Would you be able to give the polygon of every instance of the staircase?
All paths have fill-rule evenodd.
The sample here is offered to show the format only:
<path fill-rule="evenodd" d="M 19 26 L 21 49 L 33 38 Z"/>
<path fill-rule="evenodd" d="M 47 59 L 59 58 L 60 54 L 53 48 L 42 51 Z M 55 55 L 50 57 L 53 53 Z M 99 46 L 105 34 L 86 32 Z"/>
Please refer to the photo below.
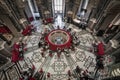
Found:
<path fill-rule="evenodd" d="M 109 71 L 109 77 L 102 79 L 103 80 L 120 80 L 120 63 L 112 65 L 109 69 L 110 73 Z"/>
<path fill-rule="evenodd" d="M 120 63 L 116 64 L 114 64 L 111 68 L 110 74 L 112 78 L 113 77 L 120 76 Z"/>
<path fill-rule="evenodd" d="M 103 80 L 120 80 L 120 76 L 115 76 L 117 77 L 113 77 L 102 79 Z"/>

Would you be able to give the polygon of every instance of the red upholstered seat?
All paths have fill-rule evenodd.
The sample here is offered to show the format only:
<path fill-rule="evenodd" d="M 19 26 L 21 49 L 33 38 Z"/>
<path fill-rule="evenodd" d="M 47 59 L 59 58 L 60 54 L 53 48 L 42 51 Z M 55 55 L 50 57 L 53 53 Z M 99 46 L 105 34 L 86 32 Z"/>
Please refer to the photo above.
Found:
<path fill-rule="evenodd" d="M 32 66 L 32 70 L 35 70 L 35 66 L 33 64 Z"/>
<path fill-rule="evenodd" d="M 100 44 L 99 42 L 97 49 L 98 47 L 98 55 L 101 55 L 99 56 L 104 55 L 104 47 L 102 41 Z"/>
<path fill-rule="evenodd" d="M 48 18 L 46 19 L 47 23 L 52 23 L 53 22 L 53 18 Z"/>
<path fill-rule="evenodd" d="M 11 33 L 11 31 L 5 26 L 0 26 L 0 33 L 4 34 L 5 33 Z"/>
<path fill-rule="evenodd" d="M 29 17 L 28 19 L 31 23 L 34 19 L 33 17 Z"/>
<path fill-rule="evenodd" d="M 31 78 L 28 80 L 35 80 L 35 78 Z"/>
<path fill-rule="evenodd" d="M 19 52 L 15 50 L 12 50 L 12 60 L 10 61 L 15 62 L 19 61 Z"/>
<path fill-rule="evenodd" d="M 31 25 L 29 26 L 28 26 L 23 30 L 22 34 L 25 36 L 32 33 L 31 32 L 33 26 Z"/>
<path fill-rule="evenodd" d="M 14 50 L 18 50 L 20 46 L 20 45 L 15 43 L 13 46 L 13 48 Z"/>
<path fill-rule="evenodd" d="M 43 73 L 43 69 L 41 68 L 39 72 L 41 75 Z"/>

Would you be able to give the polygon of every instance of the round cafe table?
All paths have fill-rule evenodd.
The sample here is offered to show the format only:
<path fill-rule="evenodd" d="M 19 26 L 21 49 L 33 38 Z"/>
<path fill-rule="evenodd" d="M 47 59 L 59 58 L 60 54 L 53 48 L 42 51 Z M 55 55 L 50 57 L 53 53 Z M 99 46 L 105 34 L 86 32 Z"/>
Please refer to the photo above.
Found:
<path fill-rule="evenodd" d="M 54 30 L 49 33 L 45 36 L 45 39 L 48 44 L 50 49 L 54 51 L 58 50 L 59 49 L 69 48 L 71 45 L 71 39 L 72 41 L 70 33 L 64 30 L 60 29 L 55 29 L 57 30 Z M 57 42 L 56 43 L 56 41 L 57 41 Z M 63 41 L 63 42 L 62 43 L 62 41 Z M 58 42 L 60 43 L 57 43 Z"/>

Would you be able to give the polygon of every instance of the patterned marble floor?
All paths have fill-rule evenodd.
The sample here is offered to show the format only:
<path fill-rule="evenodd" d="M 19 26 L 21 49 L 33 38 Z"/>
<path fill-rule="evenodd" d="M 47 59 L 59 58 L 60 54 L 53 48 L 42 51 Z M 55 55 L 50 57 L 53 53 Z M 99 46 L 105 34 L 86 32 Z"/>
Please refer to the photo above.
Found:
<path fill-rule="evenodd" d="M 45 74 L 50 73 L 51 75 L 50 79 L 48 80 L 67 80 L 68 78 L 68 71 L 70 70 L 72 73 L 75 69 L 77 65 L 78 66 L 84 70 L 88 70 L 88 71 L 93 73 L 94 72 L 95 64 L 96 64 L 95 59 L 96 58 L 94 53 L 91 51 L 92 47 L 93 49 L 92 44 L 94 40 L 94 37 L 87 31 L 83 31 L 79 29 L 73 25 L 70 24 L 67 28 L 72 28 L 72 30 L 76 32 L 76 34 L 81 42 L 80 43 L 75 49 L 75 51 L 70 51 L 69 56 L 69 57 L 64 53 L 61 54 L 60 58 L 58 58 L 56 53 L 53 53 L 53 57 L 50 57 L 48 51 L 48 49 L 45 53 L 45 57 L 42 57 L 41 54 L 41 48 L 38 48 L 38 43 L 40 39 L 41 35 L 40 33 L 42 32 L 47 28 L 51 29 L 51 25 L 40 25 L 40 24 L 36 26 L 37 28 L 37 32 L 33 33 L 31 36 L 28 36 L 24 37 L 23 41 L 28 44 L 27 45 L 26 44 L 27 50 L 24 54 L 25 59 L 24 60 L 19 62 L 23 70 L 26 70 L 33 65 L 35 66 L 35 72 L 34 74 L 42 68 L 45 72 Z M 72 80 L 76 80 L 75 78 L 71 78 Z M 93 76 L 92 74 L 91 76 Z"/>

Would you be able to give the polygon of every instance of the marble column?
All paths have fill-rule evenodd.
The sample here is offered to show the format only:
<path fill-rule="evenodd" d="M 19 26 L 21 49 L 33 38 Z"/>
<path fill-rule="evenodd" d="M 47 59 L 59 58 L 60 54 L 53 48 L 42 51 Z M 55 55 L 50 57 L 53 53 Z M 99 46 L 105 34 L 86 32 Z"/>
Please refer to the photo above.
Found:
<path fill-rule="evenodd" d="M 92 30 L 94 30 L 94 25 L 96 24 L 96 20 L 97 19 L 94 18 L 90 19 L 90 20 L 88 24 L 89 28 Z"/>
<path fill-rule="evenodd" d="M 7 57 L 1 54 L 0 55 L 0 65 L 2 65 L 6 64 L 8 60 Z"/>
<path fill-rule="evenodd" d="M 28 18 L 25 13 L 25 7 L 21 7 L 23 8 L 19 8 L 20 14 L 21 12 L 22 18 L 21 17 L 20 21 L 24 19 L 24 20 L 21 24 L 24 28 L 29 24 L 28 19 Z"/>
<path fill-rule="evenodd" d="M 120 36 L 120 32 L 117 32 L 117 33 L 113 38 L 117 40 Z M 120 41 L 119 40 L 119 42 L 120 42 Z"/>
<path fill-rule="evenodd" d="M 10 58 L 12 54 L 11 51 L 12 49 L 7 45 L 5 41 L 0 41 L 0 54 L 2 55 Z"/>

